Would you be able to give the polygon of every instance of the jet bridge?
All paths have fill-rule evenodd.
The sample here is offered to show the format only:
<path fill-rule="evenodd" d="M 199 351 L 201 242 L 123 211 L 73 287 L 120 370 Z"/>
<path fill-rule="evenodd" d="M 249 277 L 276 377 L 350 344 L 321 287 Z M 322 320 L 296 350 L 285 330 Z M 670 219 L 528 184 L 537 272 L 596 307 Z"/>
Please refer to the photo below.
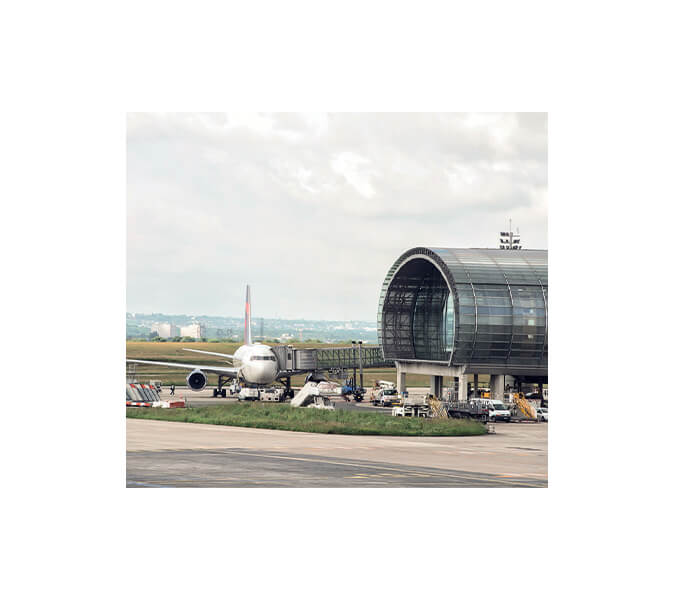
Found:
<path fill-rule="evenodd" d="M 358 368 L 395 367 L 393 360 L 385 360 L 380 346 L 361 346 L 360 348 L 356 345 L 344 347 L 295 349 L 292 345 L 271 346 L 271 348 L 277 358 L 280 369 L 286 371 L 301 371 L 342 370 Z"/>

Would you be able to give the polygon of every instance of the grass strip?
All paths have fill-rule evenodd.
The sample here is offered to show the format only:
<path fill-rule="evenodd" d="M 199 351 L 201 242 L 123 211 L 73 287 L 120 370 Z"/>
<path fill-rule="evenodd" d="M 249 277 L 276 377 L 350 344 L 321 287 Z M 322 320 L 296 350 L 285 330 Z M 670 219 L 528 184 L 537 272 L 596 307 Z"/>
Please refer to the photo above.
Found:
<path fill-rule="evenodd" d="M 340 410 L 330 411 L 307 408 L 295 408 L 288 405 L 268 404 L 255 402 L 180 409 L 138 408 L 126 408 L 126 418 L 132 418 L 259 428 L 332 434 L 410 436 L 461 436 L 480 435 L 486 433 L 486 427 L 477 421 L 462 419 L 430 419 L 410 417 L 396 417 L 377 413 L 352 410 Z"/>

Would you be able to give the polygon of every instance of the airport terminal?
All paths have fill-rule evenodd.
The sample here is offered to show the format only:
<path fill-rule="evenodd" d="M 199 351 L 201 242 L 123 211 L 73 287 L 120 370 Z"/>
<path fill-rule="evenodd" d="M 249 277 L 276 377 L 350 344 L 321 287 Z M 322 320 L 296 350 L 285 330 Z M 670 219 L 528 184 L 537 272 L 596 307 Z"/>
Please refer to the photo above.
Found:
<path fill-rule="evenodd" d="M 548 305 L 547 292 L 547 251 L 515 249 L 460 249 L 417 247 L 404 252 L 392 265 L 382 285 L 378 314 L 378 335 L 384 359 L 396 361 L 398 391 L 405 392 L 407 373 L 429 375 L 431 393 L 438 397 L 443 396 L 443 378 L 449 378 L 460 402 L 466 400 L 477 388 L 478 374 L 489 374 L 491 397 L 502 401 L 506 388 L 517 388 L 523 383 L 547 384 Z"/>

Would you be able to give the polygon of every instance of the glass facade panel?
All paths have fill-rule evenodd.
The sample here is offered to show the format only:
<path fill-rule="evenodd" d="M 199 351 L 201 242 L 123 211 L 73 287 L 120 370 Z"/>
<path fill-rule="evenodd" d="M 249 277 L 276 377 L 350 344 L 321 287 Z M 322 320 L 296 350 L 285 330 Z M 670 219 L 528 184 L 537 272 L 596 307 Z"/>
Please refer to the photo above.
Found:
<path fill-rule="evenodd" d="M 390 269 L 382 287 L 379 305 L 378 332 L 384 355 L 388 359 L 414 359 L 439 361 L 454 364 L 515 365 L 547 368 L 547 325 L 548 319 L 547 276 L 547 250 L 521 250 L 414 248 L 401 256 Z"/>

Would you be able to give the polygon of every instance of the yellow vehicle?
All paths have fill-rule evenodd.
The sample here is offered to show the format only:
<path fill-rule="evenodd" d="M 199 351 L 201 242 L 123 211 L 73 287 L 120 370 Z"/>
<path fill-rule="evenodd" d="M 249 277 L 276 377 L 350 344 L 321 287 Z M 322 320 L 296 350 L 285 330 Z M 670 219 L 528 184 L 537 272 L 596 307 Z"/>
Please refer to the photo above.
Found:
<path fill-rule="evenodd" d="M 511 395 L 513 401 L 521 412 L 523 414 L 527 417 L 533 419 L 537 419 L 537 412 L 535 407 L 525 398 L 524 394 L 516 392 L 513 392 Z"/>

